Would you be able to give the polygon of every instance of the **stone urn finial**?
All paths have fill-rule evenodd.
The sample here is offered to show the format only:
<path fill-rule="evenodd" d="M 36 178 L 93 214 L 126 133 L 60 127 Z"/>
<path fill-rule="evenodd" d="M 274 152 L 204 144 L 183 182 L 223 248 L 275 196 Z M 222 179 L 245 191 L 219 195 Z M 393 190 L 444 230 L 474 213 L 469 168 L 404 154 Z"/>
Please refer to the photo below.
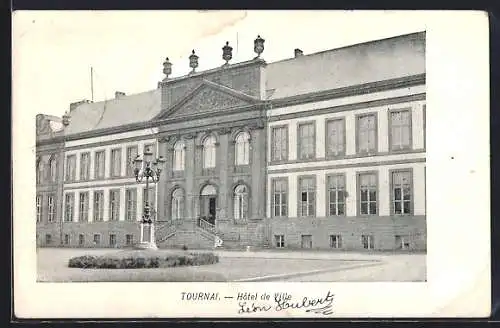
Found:
<path fill-rule="evenodd" d="M 192 72 L 190 73 L 194 73 L 196 68 L 198 67 L 198 59 L 199 57 L 195 54 L 195 50 L 192 50 L 192 54 L 189 57 L 190 64 L 188 65 L 192 68 Z"/>
<path fill-rule="evenodd" d="M 232 59 L 232 52 L 233 48 L 230 46 L 228 41 L 226 41 L 226 45 L 222 48 L 223 52 L 222 58 L 227 62 L 225 63 L 227 66 L 228 62 Z"/>

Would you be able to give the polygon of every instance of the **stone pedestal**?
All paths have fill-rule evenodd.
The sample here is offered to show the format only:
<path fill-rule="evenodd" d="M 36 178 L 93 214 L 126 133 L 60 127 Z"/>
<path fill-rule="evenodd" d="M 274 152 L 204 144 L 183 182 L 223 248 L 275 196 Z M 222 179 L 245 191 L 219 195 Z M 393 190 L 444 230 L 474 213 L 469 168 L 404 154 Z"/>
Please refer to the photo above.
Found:
<path fill-rule="evenodd" d="M 135 245 L 136 250 L 137 249 L 158 249 L 156 245 L 154 231 L 154 223 L 148 224 L 141 223 L 140 228 L 140 243 Z"/>

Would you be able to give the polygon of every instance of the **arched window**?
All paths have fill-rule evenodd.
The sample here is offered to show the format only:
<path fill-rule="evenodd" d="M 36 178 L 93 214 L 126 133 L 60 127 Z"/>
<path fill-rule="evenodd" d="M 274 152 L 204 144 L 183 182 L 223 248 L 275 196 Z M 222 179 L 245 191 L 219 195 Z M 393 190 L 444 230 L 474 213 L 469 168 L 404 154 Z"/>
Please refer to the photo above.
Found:
<path fill-rule="evenodd" d="M 185 147 L 184 142 L 180 141 L 179 141 L 175 143 L 174 148 L 173 165 L 174 171 L 183 171 L 185 166 Z"/>
<path fill-rule="evenodd" d="M 248 188 L 244 185 L 238 185 L 234 190 L 234 219 L 239 220 L 247 219 L 248 213 Z"/>
<path fill-rule="evenodd" d="M 182 189 L 178 188 L 177 187 L 172 194 L 171 205 L 171 216 L 172 220 L 177 220 L 183 218 L 184 214 L 184 197 Z"/>
<path fill-rule="evenodd" d="M 203 142 L 203 167 L 206 168 L 213 168 L 217 165 L 215 165 L 216 161 L 216 140 L 214 136 L 208 136 Z"/>
<path fill-rule="evenodd" d="M 235 164 L 238 165 L 248 165 L 249 163 L 249 141 L 250 137 L 248 133 L 246 132 L 241 132 L 236 136 L 235 141 Z"/>
<path fill-rule="evenodd" d="M 50 170 L 50 181 L 52 182 L 56 182 L 57 176 L 57 164 L 56 157 L 54 156 L 52 156 L 49 162 Z"/>
<path fill-rule="evenodd" d="M 44 169 L 42 161 L 39 159 L 37 160 L 36 173 L 36 183 L 38 184 L 42 183 L 43 179 L 43 174 Z"/>

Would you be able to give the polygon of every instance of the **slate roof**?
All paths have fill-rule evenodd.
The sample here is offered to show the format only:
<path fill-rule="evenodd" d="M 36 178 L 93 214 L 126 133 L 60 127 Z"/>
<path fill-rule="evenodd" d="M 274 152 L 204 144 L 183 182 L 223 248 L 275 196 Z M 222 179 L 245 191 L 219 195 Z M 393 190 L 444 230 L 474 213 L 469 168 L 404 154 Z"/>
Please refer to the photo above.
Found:
<path fill-rule="evenodd" d="M 425 32 L 419 32 L 385 39 L 372 41 L 274 62 L 268 63 L 266 67 L 266 98 L 272 100 L 313 92 L 333 89 L 425 73 Z M 159 114 L 161 110 L 161 88 L 149 91 L 95 103 L 84 103 L 70 111 L 71 120 L 69 125 L 63 132 L 67 135 L 99 129 L 119 126 L 134 123 L 149 121 Z"/>
<path fill-rule="evenodd" d="M 148 121 L 157 115 L 161 109 L 161 89 L 156 89 L 146 92 L 124 96 L 117 99 L 112 99 L 99 102 L 81 104 L 70 112 L 71 122 L 65 130 L 65 135 L 112 127 L 135 123 Z"/>

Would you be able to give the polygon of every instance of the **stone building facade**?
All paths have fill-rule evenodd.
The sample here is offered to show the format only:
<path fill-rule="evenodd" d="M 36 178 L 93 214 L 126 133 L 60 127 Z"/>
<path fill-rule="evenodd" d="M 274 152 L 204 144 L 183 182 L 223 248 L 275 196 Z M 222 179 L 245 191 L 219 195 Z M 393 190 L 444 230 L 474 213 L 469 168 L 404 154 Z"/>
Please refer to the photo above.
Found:
<path fill-rule="evenodd" d="M 42 211 L 37 226 L 38 244 L 44 246 L 95 247 L 120 247 L 134 244 L 139 238 L 139 226 L 145 193 L 145 183 L 137 183 L 133 174 L 132 160 L 147 148 L 165 159 L 160 180 L 149 189 L 158 247 L 213 248 L 215 235 L 222 239 L 225 247 L 266 247 L 344 249 L 426 249 L 425 168 L 425 32 L 369 42 L 309 55 L 296 48 L 293 58 L 271 63 L 262 60 L 263 40 L 259 38 L 255 41 L 256 59 L 230 65 L 231 49 L 226 46 L 222 57 L 227 63 L 215 69 L 196 72 L 198 57 L 194 52 L 190 58 L 191 73 L 181 77 L 169 78 L 172 70 L 168 58 L 164 64 L 165 79 L 154 90 L 134 95 L 117 92 L 114 99 L 96 103 L 85 101 L 73 104 L 63 120 L 63 127 L 53 135 L 37 133 L 37 153 L 42 159 L 57 152 L 57 182 L 37 185 L 37 195 L 54 193 L 58 211 L 53 224 L 46 219 L 47 211 Z"/>

